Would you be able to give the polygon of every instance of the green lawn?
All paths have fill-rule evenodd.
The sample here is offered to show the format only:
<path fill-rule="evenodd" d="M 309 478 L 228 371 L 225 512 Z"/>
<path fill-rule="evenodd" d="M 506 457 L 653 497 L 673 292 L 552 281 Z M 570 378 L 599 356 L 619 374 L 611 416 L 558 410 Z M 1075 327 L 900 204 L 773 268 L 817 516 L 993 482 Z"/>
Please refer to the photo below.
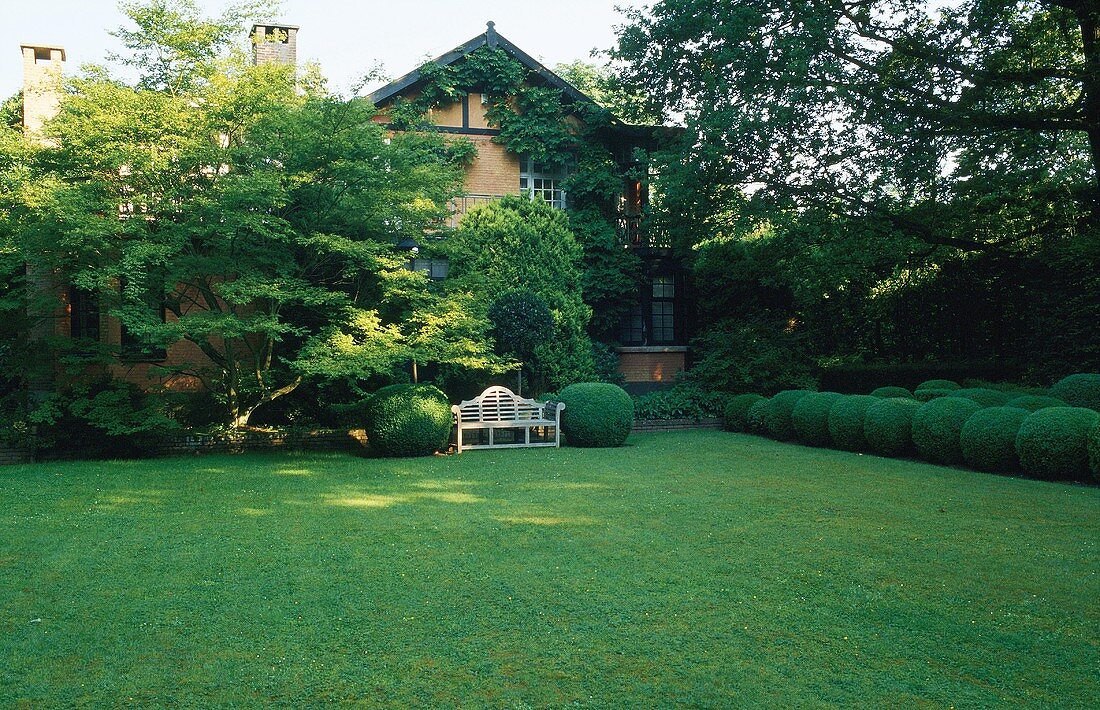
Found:
<path fill-rule="evenodd" d="M 513 450 L 414 460 L 371 460 L 333 454 L 227 456 L 146 461 L 47 464 L 0 469 L 0 705 L 298 703 L 350 700 L 389 704 L 664 706 L 668 705 L 1097 706 L 1100 700 L 1100 489 L 1004 477 L 792 445 L 714 431 L 633 436 L 625 449 Z"/>

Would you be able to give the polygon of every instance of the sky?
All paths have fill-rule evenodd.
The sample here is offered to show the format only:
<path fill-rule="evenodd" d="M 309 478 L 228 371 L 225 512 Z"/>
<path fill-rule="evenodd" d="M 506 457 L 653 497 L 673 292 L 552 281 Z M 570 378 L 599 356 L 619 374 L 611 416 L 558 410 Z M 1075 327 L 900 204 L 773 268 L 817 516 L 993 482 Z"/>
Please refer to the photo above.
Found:
<path fill-rule="evenodd" d="M 485 31 L 485 21 L 494 20 L 498 32 L 547 65 L 588 58 L 592 49 L 607 49 L 615 43 L 614 27 L 626 21 L 615 6 L 640 8 L 647 3 L 642 0 L 555 0 L 548 2 L 465 0 L 283 0 L 280 16 L 272 19 L 301 27 L 298 37 L 298 61 L 317 61 L 335 90 L 345 91 L 378 65 L 393 79 Z M 75 73 L 84 62 L 103 63 L 108 52 L 120 49 L 109 31 L 125 23 L 116 0 L 0 0 L 0 100 L 17 92 L 22 85 L 20 44 L 62 45 L 67 51 L 66 73 Z M 215 15 L 225 4 L 219 0 L 196 0 Z"/>

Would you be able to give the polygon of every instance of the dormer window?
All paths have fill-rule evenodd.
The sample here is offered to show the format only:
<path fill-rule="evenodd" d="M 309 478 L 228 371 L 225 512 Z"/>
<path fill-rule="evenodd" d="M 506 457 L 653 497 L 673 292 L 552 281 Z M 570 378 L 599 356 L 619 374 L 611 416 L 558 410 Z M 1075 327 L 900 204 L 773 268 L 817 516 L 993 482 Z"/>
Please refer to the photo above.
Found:
<path fill-rule="evenodd" d="M 532 200 L 541 199 L 558 209 L 566 209 L 566 195 L 563 188 L 563 183 L 568 173 L 567 168 L 561 165 L 557 166 L 538 162 L 526 155 L 520 157 L 520 194 L 528 196 Z"/>

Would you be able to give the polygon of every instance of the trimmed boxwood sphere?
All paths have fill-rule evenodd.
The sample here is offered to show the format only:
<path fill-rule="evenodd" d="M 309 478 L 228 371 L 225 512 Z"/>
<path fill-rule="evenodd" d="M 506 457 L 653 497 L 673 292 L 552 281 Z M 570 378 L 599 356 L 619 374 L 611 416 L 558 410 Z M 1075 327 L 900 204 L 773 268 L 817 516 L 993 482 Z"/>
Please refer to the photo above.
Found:
<path fill-rule="evenodd" d="M 864 422 L 867 411 L 871 406 L 879 402 L 880 398 L 868 395 L 851 395 L 843 398 L 835 402 L 830 409 L 828 417 L 828 429 L 834 445 L 838 448 L 851 451 L 862 451 L 868 449 L 868 444 L 864 431 Z"/>
<path fill-rule="evenodd" d="M 1088 436 L 1100 420 L 1100 414 L 1091 409 L 1078 407 L 1051 407 L 1029 414 L 1022 424 L 1016 440 L 1016 448 L 1023 470 L 1029 475 L 1046 479 L 1081 479 L 1089 475 Z"/>
<path fill-rule="evenodd" d="M 624 444 L 632 428 L 634 413 L 633 401 L 621 387 L 607 383 L 577 383 L 564 388 L 557 399 L 566 405 L 561 415 L 562 431 L 569 445 L 581 447 L 618 447 Z"/>
<path fill-rule="evenodd" d="M 1012 472 L 1019 469 L 1019 459 L 1016 451 L 1015 442 L 1021 426 L 1030 413 L 1024 409 L 1007 406 L 1003 407 L 987 407 L 975 413 L 964 423 L 960 433 L 960 443 L 964 460 L 970 466 L 980 470 L 996 472 Z"/>
<path fill-rule="evenodd" d="M 832 446 L 832 441 L 829 431 L 829 412 L 832 406 L 846 395 L 834 392 L 811 392 L 798 400 L 793 408 L 791 418 L 796 439 L 808 445 L 825 447 Z"/>
<path fill-rule="evenodd" d="M 934 399 L 951 395 L 951 394 L 957 390 L 943 389 L 918 389 L 914 391 L 914 398 L 919 401 L 924 402 L 928 402 Z"/>
<path fill-rule="evenodd" d="M 912 423 L 912 438 L 918 455 L 931 462 L 945 464 L 955 464 L 963 462 L 960 440 L 961 427 L 969 417 L 981 409 L 980 405 L 970 399 L 959 397 L 941 397 L 923 404 L 914 415 Z"/>
<path fill-rule="evenodd" d="M 916 387 L 915 393 L 924 390 L 958 390 L 962 388 L 961 385 L 954 381 L 943 379 L 932 379 L 921 383 Z"/>
<path fill-rule="evenodd" d="M 1100 481 L 1100 421 L 1090 431 L 1087 438 L 1087 448 L 1089 456 L 1090 469 L 1094 478 Z"/>
<path fill-rule="evenodd" d="M 1095 410 L 1100 410 L 1100 374 L 1092 373 L 1081 373 L 1067 376 L 1051 387 L 1049 394 L 1062 400 L 1072 407 L 1083 407 Z"/>
<path fill-rule="evenodd" d="M 371 450 L 383 456 L 398 457 L 425 456 L 446 448 L 452 426 L 452 415 L 449 402 L 445 394 L 434 386 L 425 384 L 399 384 L 380 389 L 368 400 L 365 409 L 365 429 Z"/>
<path fill-rule="evenodd" d="M 972 400 L 984 407 L 1000 407 L 1006 405 L 1013 395 L 1002 391 L 985 388 L 966 388 L 954 391 L 949 396 L 964 397 Z"/>
<path fill-rule="evenodd" d="M 743 432 L 748 431 L 747 413 L 750 407 L 757 402 L 766 399 L 759 394 L 742 394 L 730 398 L 726 403 L 723 410 L 723 425 L 726 430 L 736 432 Z"/>
<path fill-rule="evenodd" d="M 911 428 L 913 416 L 923 404 L 913 399 L 889 398 L 880 400 L 868 407 L 864 420 L 864 433 L 870 450 L 882 456 L 897 456 L 911 453 L 913 449 Z"/>
<path fill-rule="evenodd" d="M 770 400 L 766 398 L 764 398 L 750 405 L 746 413 L 747 432 L 759 435 L 767 435 L 766 416 Z"/>
<path fill-rule="evenodd" d="M 910 399 L 914 396 L 910 391 L 904 388 L 895 386 L 886 386 L 877 388 L 870 393 L 871 396 L 882 398 L 903 398 Z"/>
<path fill-rule="evenodd" d="M 1032 412 L 1045 408 L 1050 407 L 1068 406 L 1065 402 L 1055 397 L 1035 395 L 1023 395 L 1013 398 L 1007 402 L 1006 406 L 1019 408 Z"/>
<path fill-rule="evenodd" d="M 803 397 L 811 393 L 807 390 L 783 390 L 770 399 L 765 414 L 765 421 L 768 434 L 780 442 L 794 438 L 794 431 L 791 417 L 795 404 Z"/>

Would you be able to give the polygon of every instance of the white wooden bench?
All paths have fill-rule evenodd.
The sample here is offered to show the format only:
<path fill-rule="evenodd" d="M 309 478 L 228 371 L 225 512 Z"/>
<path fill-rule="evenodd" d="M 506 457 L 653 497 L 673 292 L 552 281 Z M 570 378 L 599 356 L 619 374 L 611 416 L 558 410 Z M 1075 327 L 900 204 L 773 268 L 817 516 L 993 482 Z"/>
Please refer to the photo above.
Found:
<path fill-rule="evenodd" d="M 470 449 L 534 447 L 558 447 L 560 443 L 560 417 L 565 403 L 551 402 L 544 403 L 518 396 L 506 387 L 495 386 L 489 388 L 477 397 L 452 406 L 456 435 L 457 453 Z M 505 443 L 495 443 L 494 434 L 497 429 L 523 429 L 523 442 Z M 488 444 L 463 444 L 463 431 L 487 429 L 488 435 Z M 531 441 L 532 429 L 554 427 L 554 441 Z"/>

